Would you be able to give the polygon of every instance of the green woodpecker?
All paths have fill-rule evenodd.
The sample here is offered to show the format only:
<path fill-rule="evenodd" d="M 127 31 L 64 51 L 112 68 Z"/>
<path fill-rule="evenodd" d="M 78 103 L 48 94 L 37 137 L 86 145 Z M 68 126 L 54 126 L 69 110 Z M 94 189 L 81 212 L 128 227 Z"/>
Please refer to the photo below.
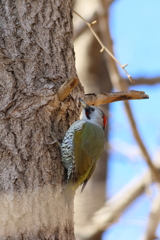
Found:
<path fill-rule="evenodd" d="M 62 162 L 67 170 L 67 180 L 70 190 L 74 191 L 82 184 L 81 192 L 82 192 L 91 176 L 95 168 L 97 160 L 100 158 L 104 148 L 105 138 L 104 131 L 107 123 L 107 119 L 102 110 L 96 107 L 87 105 L 83 100 L 79 98 L 80 101 L 83 107 L 81 115 L 79 120 L 73 123 L 67 132 L 63 140 L 61 148 L 62 150 Z"/>

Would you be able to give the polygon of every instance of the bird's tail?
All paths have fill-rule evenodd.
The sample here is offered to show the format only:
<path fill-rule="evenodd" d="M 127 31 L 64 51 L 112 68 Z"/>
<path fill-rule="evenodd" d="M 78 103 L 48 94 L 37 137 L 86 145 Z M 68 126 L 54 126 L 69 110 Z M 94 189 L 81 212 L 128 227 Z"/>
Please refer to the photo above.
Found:
<path fill-rule="evenodd" d="M 66 205 L 71 205 L 71 203 L 73 203 L 75 192 L 75 190 L 73 188 L 71 183 L 69 183 L 65 186 L 64 193 L 64 197 Z"/>

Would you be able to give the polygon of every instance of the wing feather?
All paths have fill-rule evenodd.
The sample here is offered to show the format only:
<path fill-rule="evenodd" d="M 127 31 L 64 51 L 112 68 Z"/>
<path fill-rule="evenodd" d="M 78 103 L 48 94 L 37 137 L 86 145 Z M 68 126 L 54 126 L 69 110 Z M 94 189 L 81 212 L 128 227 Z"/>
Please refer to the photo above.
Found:
<path fill-rule="evenodd" d="M 77 178 L 79 182 L 79 185 L 83 183 L 86 179 L 88 181 L 94 170 L 96 162 L 100 157 L 103 151 L 105 139 L 104 133 L 103 129 L 99 127 L 99 126 L 89 122 L 86 122 L 81 129 L 81 130 L 75 132 L 74 137 L 74 146 L 73 150 L 74 156 L 76 163 L 76 167 L 75 171 L 77 175 Z M 83 190 L 84 188 L 86 184 L 84 184 Z"/>

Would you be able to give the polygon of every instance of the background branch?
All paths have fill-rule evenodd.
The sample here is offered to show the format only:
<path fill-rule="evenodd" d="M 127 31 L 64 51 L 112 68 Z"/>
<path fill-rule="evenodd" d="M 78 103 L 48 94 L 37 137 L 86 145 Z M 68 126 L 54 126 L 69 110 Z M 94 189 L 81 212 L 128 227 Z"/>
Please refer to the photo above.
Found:
<path fill-rule="evenodd" d="M 156 234 L 156 230 L 160 220 L 160 193 L 158 193 L 154 200 L 153 199 L 150 215 L 149 213 L 148 223 L 146 229 L 146 231 L 142 239 L 143 240 L 152 240 L 157 239 Z"/>
<path fill-rule="evenodd" d="M 135 81 L 135 85 L 151 85 L 160 84 L 160 77 L 156 77 L 154 78 L 134 78 Z M 131 83 L 126 80 L 128 79 L 122 79 L 127 82 L 128 85 L 131 85 Z"/>
<path fill-rule="evenodd" d="M 144 158 L 146 162 L 155 176 L 156 180 L 160 183 L 160 177 L 158 172 L 152 161 L 146 148 L 139 133 L 131 108 L 129 102 L 125 101 L 124 104 L 125 108 L 133 134 L 137 142 L 138 143 Z M 103 42 L 106 44 L 108 49 L 113 53 L 112 41 L 111 36 L 109 31 L 108 16 L 106 13 L 107 5 L 106 7 L 105 1 L 101 0 L 101 11 L 99 14 L 99 28 Z M 111 81 L 114 88 L 119 90 L 122 91 L 127 90 L 127 84 L 124 80 L 123 82 L 121 78 L 119 75 L 117 67 L 114 60 L 113 59 L 105 54 L 105 58 L 106 64 L 108 67 L 109 72 Z"/>
<path fill-rule="evenodd" d="M 151 183 L 153 181 L 153 177 L 152 176 L 151 171 L 147 171 L 142 175 L 136 177 L 128 183 L 125 187 L 109 200 L 106 202 L 105 206 L 95 213 L 92 219 L 90 224 L 82 231 L 79 232 L 83 232 L 82 239 L 90 239 L 97 235 L 99 233 L 97 232 L 102 232 L 107 229 L 117 221 L 125 209 L 138 197 L 142 194 Z"/>

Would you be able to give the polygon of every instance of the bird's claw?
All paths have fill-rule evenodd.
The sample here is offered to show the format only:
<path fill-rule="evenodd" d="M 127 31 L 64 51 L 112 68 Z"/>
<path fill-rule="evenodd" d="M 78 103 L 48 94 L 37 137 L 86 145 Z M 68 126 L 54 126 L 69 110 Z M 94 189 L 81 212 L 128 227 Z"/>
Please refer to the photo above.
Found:
<path fill-rule="evenodd" d="M 61 150 L 61 144 L 59 142 L 56 138 L 54 133 L 52 132 L 51 131 L 51 136 L 54 141 L 50 143 L 47 143 L 47 145 L 54 145 L 55 143 L 59 145 L 58 146 L 60 147 Z"/>

